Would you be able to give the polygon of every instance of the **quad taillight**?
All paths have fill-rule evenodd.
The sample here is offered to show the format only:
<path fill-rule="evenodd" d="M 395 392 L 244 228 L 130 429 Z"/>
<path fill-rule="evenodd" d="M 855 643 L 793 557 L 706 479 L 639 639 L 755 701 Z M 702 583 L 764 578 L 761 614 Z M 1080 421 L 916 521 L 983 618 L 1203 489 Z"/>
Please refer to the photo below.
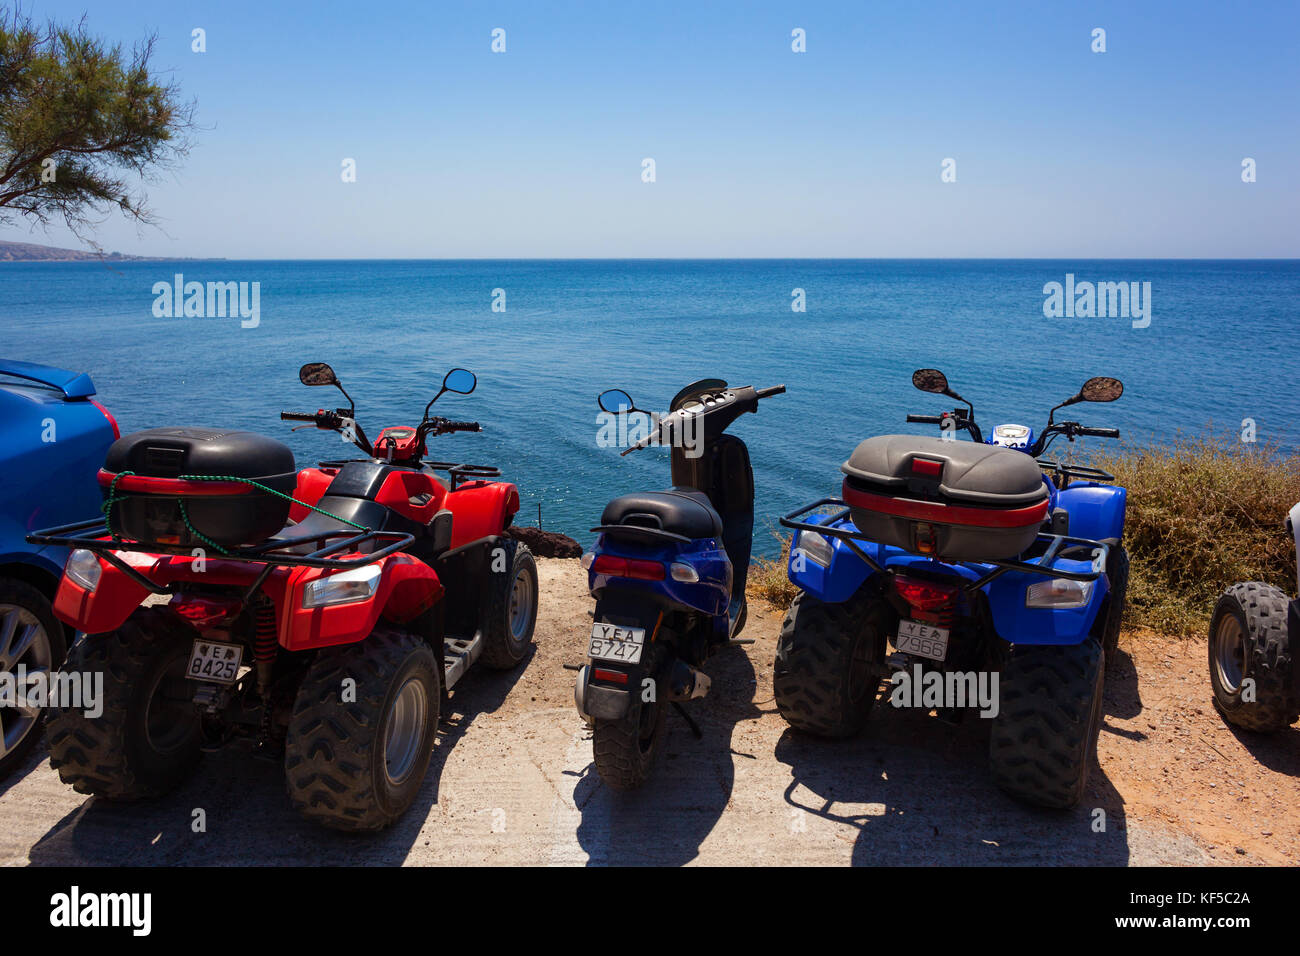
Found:
<path fill-rule="evenodd" d="M 596 557 L 591 567 L 592 572 L 604 575 L 642 580 L 662 581 L 666 578 L 666 569 L 663 563 L 655 561 L 626 558 L 603 554 Z"/>
<path fill-rule="evenodd" d="M 894 575 L 893 580 L 895 591 L 916 611 L 933 614 L 949 608 L 955 604 L 959 590 L 958 586 L 937 583 L 901 575 Z"/>

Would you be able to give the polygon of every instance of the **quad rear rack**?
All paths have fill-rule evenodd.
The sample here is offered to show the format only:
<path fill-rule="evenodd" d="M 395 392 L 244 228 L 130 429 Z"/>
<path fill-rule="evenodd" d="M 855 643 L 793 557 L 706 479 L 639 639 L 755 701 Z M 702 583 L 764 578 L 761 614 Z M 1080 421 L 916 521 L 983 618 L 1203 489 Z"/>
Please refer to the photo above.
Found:
<path fill-rule="evenodd" d="M 274 567 L 310 567 L 334 570 L 347 570 L 366 566 L 404 549 L 414 542 L 414 536 L 403 532 L 339 529 L 294 538 L 274 539 L 255 546 L 232 549 L 211 557 L 218 559 L 266 565 L 258 580 L 258 585 Z M 139 584 L 156 594 L 171 593 L 170 588 L 159 586 L 119 557 L 118 551 L 193 557 L 193 548 L 160 541 L 140 541 L 120 536 L 113 538 L 103 518 L 95 518 L 31 533 L 26 538 L 28 543 L 82 549 L 95 553 Z M 368 543 L 380 545 L 376 550 L 356 557 L 338 557 L 357 550 Z M 306 554 L 285 553 L 290 549 L 309 544 L 317 545 L 316 549 Z M 329 543 L 328 539 L 341 539 Z"/>
<path fill-rule="evenodd" d="M 1109 555 L 1109 546 L 1105 542 L 1043 532 L 1037 536 L 1036 543 L 1044 545 L 1045 551 L 1041 556 L 1029 561 L 993 559 L 978 562 L 962 561 L 948 563 L 982 571 L 981 565 L 993 565 L 994 569 L 972 582 L 961 585 L 967 591 L 978 590 L 1005 573 L 1012 571 L 1078 581 L 1095 581 L 1105 570 L 1082 572 L 1051 568 L 1050 564 L 1068 547 L 1085 547 L 1090 548 L 1095 567 L 1105 568 Z M 849 517 L 850 509 L 841 498 L 822 498 L 779 519 L 781 525 L 796 530 L 810 532 L 839 539 L 875 572 L 885 574 L 890 573 L 862 548 L 860 542 L 876 543 L 857 530 L 830 526 Z M 826 507 L 841 509 L 828 516 L 825 525 L 802 520 L 807 513 Z"/>

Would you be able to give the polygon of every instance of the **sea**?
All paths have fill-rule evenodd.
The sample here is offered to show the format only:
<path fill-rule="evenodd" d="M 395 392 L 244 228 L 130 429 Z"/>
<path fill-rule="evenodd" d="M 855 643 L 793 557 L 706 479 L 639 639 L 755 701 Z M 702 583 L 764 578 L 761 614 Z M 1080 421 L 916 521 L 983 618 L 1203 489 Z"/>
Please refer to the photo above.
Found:
<path fill-rule="evenodd" d="M 587 546 L 605 500 L 619 494 L 668 486 L 668 452 L 654 447 L 627 455 L 599 440 L 598 392 L 620 387 L 644 410 L 663 410 L 681 387 L 706 376 L 742 385 L 788 387 L 730 428 L 749 444 L 756 482 L 756 553 L 773 554 L 777 516 L 839 490 L 841 464 L 860 440 L 883 433 L 937 431 L 905 423 L 906 413 L 937 414 L 955 403 L 911 387 L 913 369 L 939 368 L 987 430 L 1000 421 L 1042 426 L 1050 409 L 1095 374 L 1119 377 L 1126 391 L 1114 404 L 1074 406 L 1069 415 L 1089 425 L 1118 428 L 1129 447 L 1207 435 L 1295 451 L 1300 444 L 1296 423 L 1300 260 L 798 260 L 134 261 L 0 263 L 0 356 L 88 372 L 124 432 L 165 425 L 202 425 L 255 430 L 291 445 L 300 465 L 348 455 L 337 435 L 291 430 L 278 413 L 336 406 L 343 396 L 299 384 L 297 370 L 304 362 L 328 361 L 355 402 L 358 420 L 371 436 L 387 425 L 415 424 L 449 368 L 466 367 L 479 376 L 473 395 L 445 395 L 434 407 L 440 415 L 482 422 L 482 433 L 446 435 L 431 441 L 434 459 L 496 465 L 521 490 L 520 522 L 570 534 Z M 243 283 L 245 315 L 184 301 L 188 283 Z"/>

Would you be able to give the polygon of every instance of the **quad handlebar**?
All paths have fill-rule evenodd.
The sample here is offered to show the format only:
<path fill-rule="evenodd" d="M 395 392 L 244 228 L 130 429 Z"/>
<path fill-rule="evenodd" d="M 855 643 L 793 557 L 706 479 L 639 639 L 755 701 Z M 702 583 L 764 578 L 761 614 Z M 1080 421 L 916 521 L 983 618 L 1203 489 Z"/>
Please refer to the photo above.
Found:
<path fill-rule="evenodd" d="M 346 421 L 351 424 L 353 442 L 368 455 L 375 457 L 378 453 L 378 448 L 371 445 L 358 424 L 339 410 L 335 411 L 321 409 L 313 413 L 280 412 L 280 420 L 305 422 L 312 424 L 319 429 L 326 430 L 342 431 Z M 468 421 L 454 421 L 439 417 L 422 421 L 416 430 L 421 448 L 425 437 L 430 434 L 437 435 L 461 431 L 468 432 L 482 432 L 481 423 Z"/>
<path fill-rule="evenodd" d="M 1065 435 L 1070 442 L 1080 436 L 1119 439 L 1120 431 L 1114 428 L 1101 428 L 1086 426 L 1077 422 L 1065 421 L 1049 424 L 1038 437 L 1033 452 L 1036 456 L 1042 453 L 1055 435 Z M 907 414 L 906 419 L 907 423 L 927 424 L 943 426 L 946 421 L 954 422 L 956 428 L 968 430 L 975 441 L 983 441 L 979 428 L 973 420 L 961 414 L 945 413 L 941 415 L 927 415 Z"/>

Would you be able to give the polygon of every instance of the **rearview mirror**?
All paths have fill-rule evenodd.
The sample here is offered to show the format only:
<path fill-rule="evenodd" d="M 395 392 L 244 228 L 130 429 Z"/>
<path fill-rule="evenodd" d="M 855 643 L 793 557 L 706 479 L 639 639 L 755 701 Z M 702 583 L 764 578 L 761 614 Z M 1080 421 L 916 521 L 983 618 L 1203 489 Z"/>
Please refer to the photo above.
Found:
<path fill-rule="evenodd" d="M 300 368 L 299 377 L 302 384 L 309 386 L 328 386 L 340 384 L 333 370 L 328 364 L 318 362 L 305 364 Z"/>
<path fill-rule="evenodd" d="M 944 373 L 936 369 L 920 369 L 913 372 L 912 383 L 917 389 L 928 392 L 940 394 L 947 394 L 949 390 L 949 384 Z"/>
<path fill-rule="evenodd" d="M 1083 401 L 1103 403 L 1116 401 L 1123 393 L 1123 385 L 1120 380 L 1110 377 L 1092 377 L 1084 384 L 1079 393 Z"/>
<path fill-rule="evenodd" d="M 476 374 L 464 368 L 453 368 L 445 375 L 442 385 L 442 390 L 460 394 L 470 394 L 476 389 Z"/>
<path fill-rule="evenodd" d="M 626 412 L 635 410 L 635 405 L 629 394 L 621 389 L 610 389 L 601 393 L 598 397 L 599 407 L 604 411 L 612 413 Z"/>

